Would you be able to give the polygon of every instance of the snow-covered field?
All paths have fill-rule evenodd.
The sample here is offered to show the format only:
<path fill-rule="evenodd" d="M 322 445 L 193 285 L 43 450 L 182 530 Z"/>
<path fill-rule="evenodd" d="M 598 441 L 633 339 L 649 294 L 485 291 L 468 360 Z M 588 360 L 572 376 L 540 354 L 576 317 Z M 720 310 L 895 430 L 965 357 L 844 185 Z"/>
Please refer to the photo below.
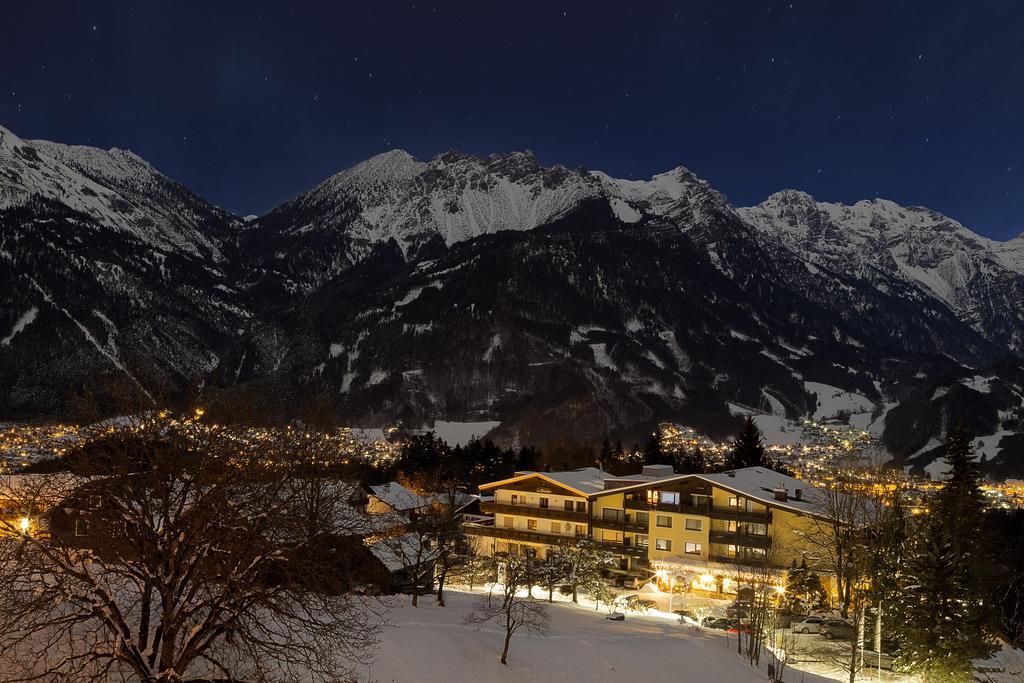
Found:
<path fill-rule="evenodd" d="M 521 631 L 512 638 L 507 667 L 499 662 L 503 631 L 497 624 L 479 628 L 462 623 L 478 594 L 451 591 L 442 609 L 430 598 L 421 599 L 420 607 L 412 608 L 406 595 L 399 598 L 391 614 L 375 664 L 363 673 L 363 680 L 384 683 L 487 681 L 644 681 L 688 681 L 746 683 L 764 683 L 766 674 L 750 667 L 735 651 L 735 638 L 720 631 L 697 630 L 657 616 L 628 615 L 623 623 L 606 620 L 606 610 L 560 602 L 550 605 L 551 623 L 547 635 L 531 636 Z M 832 679 L 790 669 L 784 679 L 789 682 L 821 683 Z"/>

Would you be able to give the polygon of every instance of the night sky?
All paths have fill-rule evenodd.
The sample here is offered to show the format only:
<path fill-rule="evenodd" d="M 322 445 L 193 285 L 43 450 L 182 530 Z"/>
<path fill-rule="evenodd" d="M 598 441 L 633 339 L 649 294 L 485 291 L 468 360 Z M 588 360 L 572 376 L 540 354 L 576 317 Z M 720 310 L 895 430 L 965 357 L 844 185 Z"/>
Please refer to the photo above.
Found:
<path fill-rule="evenodd" d="M 1005 240 L 1024 231 L 1024 2 L 768 2 L 604 3 L 256 2 L 6 2 L 0 5 L 0 123 L 23 137 L 131 149 L 211 201 L 239 214 L 261 213 L 349 165 L 390 148 L 403 148 L 424 160 L 451 148 L 480 155 L 530 148 L 542 163 L 600 169 L 618 177 L 643 178 L 681 164 L 706 178 L 736 205 L 754 204 L 778 189 L 798 187 L 823 200 L 848 202 L 879 196 L 941 210 L 987 236 Z"/>

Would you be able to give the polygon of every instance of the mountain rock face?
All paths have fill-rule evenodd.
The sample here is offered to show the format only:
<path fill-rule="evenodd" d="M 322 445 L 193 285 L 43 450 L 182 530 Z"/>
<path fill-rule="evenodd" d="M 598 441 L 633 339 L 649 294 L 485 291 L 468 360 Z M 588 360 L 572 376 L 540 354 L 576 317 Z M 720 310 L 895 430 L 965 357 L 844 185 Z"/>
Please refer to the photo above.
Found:
<path fill-rule="evenodd" d="M 182 391 L 189 382 L 216 367 L 220 350 L 245 327 L 249 315 L 246 295 L 232 287 L 225 247 L 237 231 L 235 217 L 210 205 L 129 152 L 65 146 L 48 142 L 24 141 L 0 127 L 0 289 L 5 293 L 0 302 L 0 414 L 5 418 L 66 414 L 71 401 L 103 395 L 106 385 L 147 400 Z"/>
<path fill-rule="evenodd" d="M 1003 244 L 981 237 L 944 215 L 919 207 L 903 207 L 886 200 L 861 201 L 852 206 L 817 202 L 805 193 L 790 190 L 777 193 L 755 207 L 740 209 L 740 214 L 770 240 L 790 250 L 814 266 L 845 269 L 878 288 L 888 288 L 899 282 L 917 289 L 926 297 L 942 303 L 975 331 L 999 346 L 1020 353 L 1024 346 L 1024 244 L 1020 238 Z"/>
<path fill-rule="evenodd" d="M 934 469 L 937 440 L 951 423 L 963 419 L 973 428 L 994 470 L 1011 473 L 1024 468 L 1024 368 L 1024 237 L 1003 244 L 984 239 L 938 213 L 877 200 L 848 207 L 819 203 L 803 193 L 782 191 L 754 208 L 735 209 L 713 188 L 682 166 L 646 181 L 620 180 L 592 170 L 541 166 L 529 152 L 479 158 L 450 152 L 423 163 L 400 150 L 384 153 L 336 175 L 262 217 L 244 221 L 211 206 L 130 153 L 25 141 L 0 128 L 0 280 L 11 294 L 0 302 L 0 417 L 66 413 L 70 396 L 118 382 L 141 396 L 202 386 L 209 401 L 225 410 L 287 419 L 315 415 L 358 426 L 429 425 L 438 420 L 502 423 L 491 435 L 508 443 L 539 443 L 557 437 L 642 439 L 659 420 L 691 423 L 718 437 L 735 431 L 737 413 L 753 411 L 778 422 L 810 415 L 876 431 L 892 454 L 910 465 Z"/>

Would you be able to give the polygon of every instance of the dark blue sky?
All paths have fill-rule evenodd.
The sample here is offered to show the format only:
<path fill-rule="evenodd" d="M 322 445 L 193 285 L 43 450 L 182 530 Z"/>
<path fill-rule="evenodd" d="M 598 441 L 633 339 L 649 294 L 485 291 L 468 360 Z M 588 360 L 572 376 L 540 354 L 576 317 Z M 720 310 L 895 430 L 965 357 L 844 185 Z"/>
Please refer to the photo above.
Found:
<path fill-rule="evenodd" d="M 1024 2 L 754 2 L 612 3 L 248 2 L 12 2 L 0 4 L 0 122 L 22 136 L 131 149 L 210 200 L 240 214 L 261 213 L 343 168 L 388 148 L 401 147 L 424 159 L 451 148 L 478 154 L 529 148 L 546 164 L 581 165 L 637 179 L 682 164 L 711 181 L 738 205 L 754 203 L 780 188 L 799 187 L 821 199 L 846 202 L 877 196 L 935 208 L 994 238 L 1006 239 L 1024 231 Z"/>

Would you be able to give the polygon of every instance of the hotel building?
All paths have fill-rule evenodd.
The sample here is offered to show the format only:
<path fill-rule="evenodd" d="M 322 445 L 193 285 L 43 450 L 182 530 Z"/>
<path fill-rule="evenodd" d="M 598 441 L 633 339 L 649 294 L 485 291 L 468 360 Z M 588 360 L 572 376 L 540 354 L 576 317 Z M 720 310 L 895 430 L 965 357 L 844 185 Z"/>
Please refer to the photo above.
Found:
<path fill-rule="evenodd" d="M 514 477 L 480 486 L 482 495 L 494 497 L 483 501 L 481 511 L 492 514 L 494 519 L 465 525 L 481 553 L 531 552 L 542 558 L 553 545 L 572 543 L 580 536 L 590 536 L 600 548 L 615 554 L 617 561 L 615 572 L 623 583 L 645 581 L 654 575 L 689 581 L 694 589 L 712 593 L 724 593 L 746 569 L 769 568 L 781 580 L 787 570 L 803 561 L 815 566 L 805 537 L 824 532 L 821 491 L 797 479 L 758 466 L 712 474 L 675 474 L 670 466 L 652 465 L 633 476 L 617 477 L 592 467 L 566 472 L 517 472 Z"/>

